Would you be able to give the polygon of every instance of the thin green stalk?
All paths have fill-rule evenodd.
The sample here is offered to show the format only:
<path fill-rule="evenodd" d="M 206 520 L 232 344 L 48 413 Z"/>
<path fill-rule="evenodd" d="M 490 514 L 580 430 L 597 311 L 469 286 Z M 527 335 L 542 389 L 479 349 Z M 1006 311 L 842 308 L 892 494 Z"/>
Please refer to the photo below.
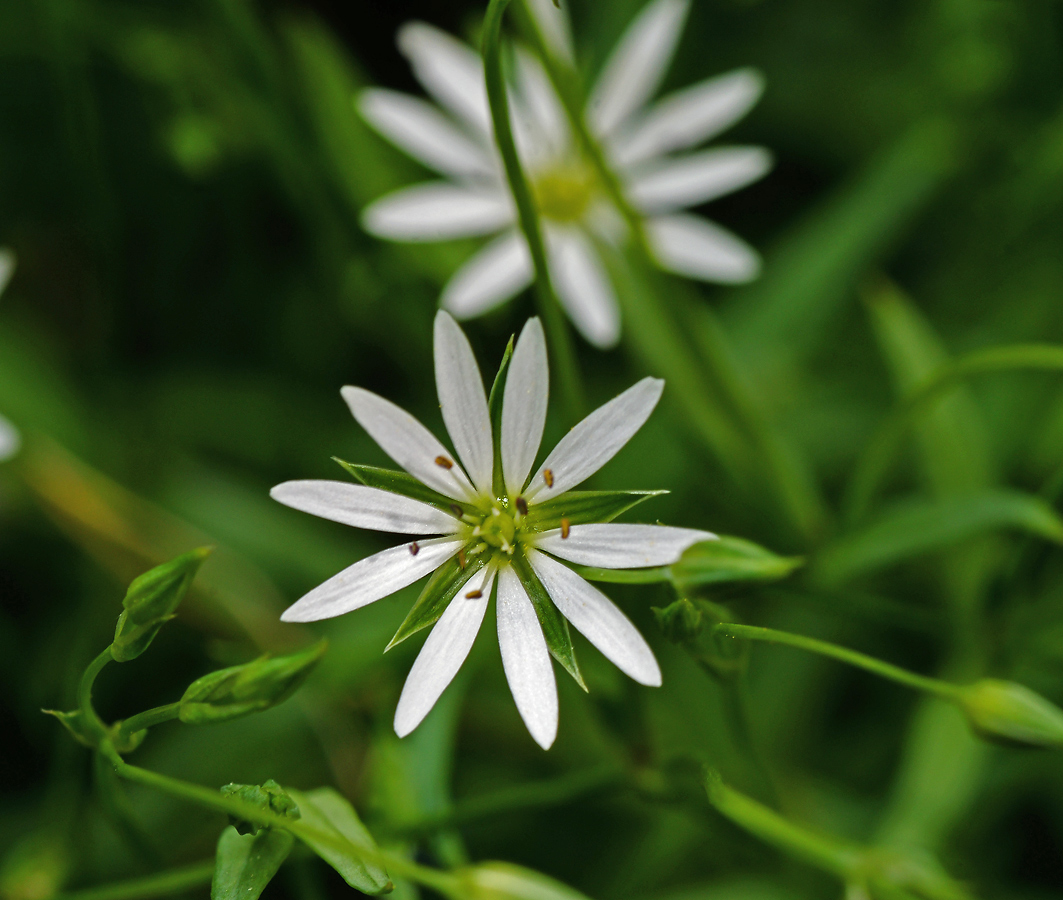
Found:
<path fill-rule="evenodd" d="M 106 727 L 94 709 L 92 702 L 92 688 L 97 677 L 104 667 L 113 660 L 109 646 L 97 656 L 83 672 L 78 688 L 78 699 L 79 707 L 89 726 L 101 738 L 106 736 L 108 732 Z"/>
<path fill-rule="evenodd" d="M 519 223 L 529 249 L 535 273 L 535 291 L 541 316 L 550 339 L 549 343 L 559 375 L 563 401 L 572 422 L 580 418 L 583 408 L 582 383 L 571 338 L 564 315 L 551 281 L 546 251 L 537 208 L 521 164 L 511 126 L 508 98 L 502 67 L 501 50 L 501 22 L 510 0 L 490 0 L 484 22 L 483 56 L 487 94 L 495 137 L 518 213 Z"/>
<path fill-rule="evenodd" d="M 96 753 L 94 757 L 95 786 L 102 808 L 121 837 L 142 863 L 149 863 L 154 867 L 161 865 L 162 861 L 158 851 L 151 843 L 142 827 L 135 817 L 112 766 L 102 754 Z"/>
<path fill-rule="evenodd" d="M 775 643 L 793 647 L 829 657 L 863 669 L 872 673 L 949 701 L 956 701 L 961 691 L 956 686 L 938 679 L 921 676 L 862 653 L 820 640 L 764 627 L 742 625 L 730 623 L 721 623 L 713 626 L 713 634 L 723 636 Z"/>
<path fill-rule="evenodd" d="M 161 897 L 179 893 L 210 883 L 215 869 L 215 861 L 211 859 L 145 877 L 118 882 L 112 884 L 61 893 L 53 900 L 148 900 L 148 898 Z"/>
<path fill-rule="evenodd" d="M 177 718 L 181 706 L 180 702 L 174 702 L 136 714 L 122 721 L 119 727 L 119 733 L 121 737 L 127 737 L 137 732 Z"/>

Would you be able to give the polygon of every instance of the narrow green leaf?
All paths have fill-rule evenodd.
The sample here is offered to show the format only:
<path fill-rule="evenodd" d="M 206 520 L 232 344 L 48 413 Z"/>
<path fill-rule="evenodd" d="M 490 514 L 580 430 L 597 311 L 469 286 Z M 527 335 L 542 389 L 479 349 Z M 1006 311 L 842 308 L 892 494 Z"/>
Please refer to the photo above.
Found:
<path fill-rule="evenodd" d="M 559 527 L 562 519 L 567 519 L 571 525 L 609 522 L 648 499 L 666 494 L 667 490 L 651 491 L 570 491 L 537 505 L 530 505 L 527 520 L 527 526 L 538 531 Z"/>
<path fill-rule="evenodd" d="M 455 507 L 459 507 L 465 512 L 473 508 L 465 503 L 449 498 L 425 485 L 417 479 L 407 473 L 373 466 L 350 463 L 336 457 L 332 458 L 350 475 L 362 484 L 419 500 L 442 509 L 453 512 Z"/>
<path fill-rule="evenodd" d="M 824 549 L 814 564 L 814 580 L 823 585 L 833 586 L 871 571 L 889 566 L 915 556 L 955 544 L 973 536 L 1005 528 L 1022 530 L 1057 543 L 1063 543 L 1063 519 L 1041 498 L 1020 492 L 1004 490 L 988 490 L 934 501 L 915 500 L 896 507 L 866 526 L 842 536 Z"/>
<path fill-rule="evenodd" d="M 256 835 L 250 834 L 243 835 L 230 825 L 222 833 L 218 841 L 214 874 L 211 886 L 211 900 L 257 900 L 289 854 L 294 843 L 294 837 L 284 830 L 267 829 Z"/>
<path fill-rule="evenodd" d="M 358 851 L 361 847 L 376 854 L 377 846 L 349 802 L 333 789 L 325 787 L 304 793 L 287 787 L 286 792 L 296 801 L 302 814 L 302 822 L 319 831 L 334 832 L 352 845 L 349 852 L 343 852 L 330 845 L 319 844 L 305 837 L 299 836 L 316 854 L 331 865 L 350 886 L 367 894 L 377 895 L 389 892 L 394 887 L 384 868 L 375 863 L 367 861 Z"/>
<path fill-rule="evenodd" d="M 578 666 L 567 620 L 560 613 L 525 558 L 517 553 L 514 557 L 512 564 L 534 607 L 552 656 L 561 664 L 584 690 L 588 690 Z"/>
<path fill-rule="evenodd" d="M 505 493 L 505 485 L 501 459 L 501 429 L 502 409 L 505 385 L 514 347 L 514 339 L 511 335 L 490 392 L 488 402 L 493 441 L 493 464 L 492 487 L 495 497 L 502 497 Z"/>
<path fill-rule="evenodd" d="M 453 558 L 442 565 L 431 576 L 411 610 L 385 649 L 385 653 L 412 635 L 436 622 L 454 597 L 471 576 L 485 564 L 481 557 L 468 562 L 464 569 L 457 558 Z"/>
<path fill-rule="evenodd" d="M 63 711 L 42 708 L 41 712 L 57 719 L 72 736 L 80 743 L 87 747 L 95 748 L 98 742 L 92 730 L 86 726 L 84 716 L 81 710 Z"/>
<path fill-rule="evenodd" d="M 531 869 L 504 862 L 485 862 L 460 870 L 456 874 L 462 885 L 462 897 L 466 900 L 589 900 L 585 895 L 565 884 Z"/>
<path fill-rule="evenodd" d="M 692 546 L 686 550 L 681 558 L 670 567 L 671 579 L 679 591 L 684 592 L 696 587 L 724 582 L 743 581 L 773 581 L 787 577 L 804 562 L 801 557 L 782 557 L 755 543 L 736 537 L 721 536 L 718 540 L 706 541 Z"/>

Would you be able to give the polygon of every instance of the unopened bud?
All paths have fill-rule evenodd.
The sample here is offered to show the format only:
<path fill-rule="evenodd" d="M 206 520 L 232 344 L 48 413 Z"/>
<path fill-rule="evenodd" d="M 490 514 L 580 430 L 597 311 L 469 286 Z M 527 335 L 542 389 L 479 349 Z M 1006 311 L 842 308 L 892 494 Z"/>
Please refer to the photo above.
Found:
<path fill-rule="evenodd" d="M 485 862 L 457 872 L 462 886 L 461 900 L 587 900 L 585 895 L 564 884 L 533 870 L 503 862 Z"/>
<path fill-rule="evenodd" d="M 301 815 L 296 803 L 275 780 L 269 779 L 261 785 L 252 785 L 228 784 L 221 788 L 222 794 L 286 818 L 298 819 Z M 240 834 L 257 834 L 269 827 L 267 826 L 230 816 L 230 822 Z"/>
<path fill-rule="evenodd" d="M 1063 747 L 1063 710 L 1032 690 L 1018 683 L 992 679 L 984 679 L 960 689 L 958 701 L 972 728 L 983 737 L 992 740 L 1041 747 Z"/>
<path fill-rule="evenodd" d="M 282 702 L 300 686 L 323 655 L 328 643 L 323 640 L 303 651 L 278 657 L 266 655 L 246 664 L 213 672 L 198 679 L 189 686 L 180 701 L 179 716 L 181 721 L 190 724 L 203 724 L 220 722 L 267 709 Z"/>
<path fill-rule="evenodd" d="M 652 611 L 659 627 L 664 635 L 671 641 L 675 643 L 682 643 L 695 639 L 701 631 L 703 620 L 703 614 L 695 605 L 685 598 L 681 598 L 664 608 L 652 607 Z"/>
<path fill-rule="evenodd" d="M 161 627 L 173 617 L 179 604 L 187 592 L 201 564 L 211 552 L 209 548 L 199 548 L 157 567 L 140 576 L 132 582 L 123 601 L 124 610 L 119 618 L 110 652 L 117 662 L 131 661 L 145 651 Z"/>

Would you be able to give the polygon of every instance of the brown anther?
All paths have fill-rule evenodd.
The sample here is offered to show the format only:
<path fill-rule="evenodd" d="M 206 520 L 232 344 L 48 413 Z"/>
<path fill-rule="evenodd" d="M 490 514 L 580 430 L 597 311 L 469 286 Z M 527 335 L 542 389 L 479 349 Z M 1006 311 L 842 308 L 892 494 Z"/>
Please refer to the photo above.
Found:
<path fill-rule="evenodd" d="M 528 516 L 528 508 L 526 500 L 522 497 L 517 497 L 515 503 L 517 509 L 521 516 Z"/>
<path fill-rule="evenodd" d="M 466 568 L 467 564 L 466 556 L 463 549 L 459 550 L 457 556 L 460 568 L 463 570 Z"/>
<path fill-rule="evenodd" d="M 450 504 L 450 509 L 452 513 L 456 516 L 460 518 L 463 516 L 464 512 L 462 508 L 456 504 Z"/>
<path fill-rule="evenodd" d="M 411 555 L 416 556 L 419 552 L 420 549 L 418 543 L 415 541 L 409 545 L 409 548 Z"/>
<path fill-rule="evenodd" d="M 566 540 L 569 536 L 570 532 L 570 520 L 566 518 L 562 518 L 560 521 L 561 533 L 561 538 Z"/>
<path fill-rule="evenodd" d="M 469 592 L 465 594 L 466 598 L 471 599 L 477 599 L 482 598 L 483 594 L 482 590 L 476 589 Z"/>
<path fill-rule="evenodd" d="M 435 458 L 434 462 L 441 467 L 448 470 L 452 468 L 454 464 L 452 460 L 444 456 L 440 455 Z"/>
<path fill-rule="evenodd" d="M 545 469 L 543 472 L 543 477 L 545 482 L 547 486 L 552 488 L 554 484 L 554 478 L 553 473 L 551 469 Z"/>

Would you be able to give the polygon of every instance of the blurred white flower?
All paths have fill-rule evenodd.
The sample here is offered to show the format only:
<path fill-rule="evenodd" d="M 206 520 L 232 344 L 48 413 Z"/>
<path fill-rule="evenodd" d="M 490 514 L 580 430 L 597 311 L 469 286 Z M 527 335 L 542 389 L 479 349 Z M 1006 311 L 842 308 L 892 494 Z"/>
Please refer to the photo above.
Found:
<path fill-rule="evenodd" d="M 707 532 L 654 525 L 601 524 L 601 494 L 571 491 L 613 457 L 646 421 L 660 397 L 664 382 L 647 377 L 588 416 L 562 439 L 532 475 L 547 411 L 548 379 L 546 345 L 539 319 L 530 320 L 518 340 L 506 376 L 496 436 L 480 372 L 467 339 L 450 315 L 440 310 L 435 320 L 435 373 L 442 416 L 457 453 L 452 453 L 409 413 L 362 388 L 344 387 L 342 394 L 358 423 L 409 476 L 375 469 L 377 482 L 393 489 L 329 481 L 294 481 L 276 486 L 270 495 L 287 506 L 357 527 L 419 536 L 415 539 L 363 559 L 306 594 L 283 614 L 284 621 L 307 622 L 338 616 L 379 600 L 448 565 L 451 591 L 417 627 L 436 622 L 407 679 L 395 715 L 395 732 L 404 737 L 424 719 L 469 654 L 494 590 L 497 597 L 497 628 L 504 668 L 516 705 L 534 739 L 546 749 L 554 742 L 558 721 L 557 695 L 548 645 L 533 601 L 550 603 L 614 664 L 640 684 L 659 686 L 662 677 L 650 648 L 626 616 L 598 590 L 562 561 L 619 570 L 672 564 L 690 545 L 716 537 Z"/>
<path fill-rule="evenodd" d="M 585 119 L 617 172 L 630 203 L 644 216 L 644 228 L 657 262 L 667 270 L 706 282 L 740 283 L 756 277 L 760 266 L 758 254 L 732 233 L 685 210 L 737 190 L 762 177 L 770 169 L 771 155 L 760 147 L 726 147 L 678 155 L 717 135 L 742 117 L 756 102 L 764 88 L 760 74 L 745 68 L 696 84 L 650 104 L 671 62 L 689 6 L 689 0 L 654 0 L 632 23 L 607 62 L 590 96 Z M 363 227 L 377 236 L 398 241 L 435 241 L 499 233 L 452 277 L 442 292 L 442 305 L 460 319 L 476 316 L 510 298 L 530 284 L 534 272 L 494 142 L 480 57 L 468 46 L 426 23 L 409 23 L 400 30 L 398 42 L 422 85 L 440 106 L 388 89 L 368 89 L 359 97 L 360 112 L 375 129 L 414 158 L 447 178 L 401 189 L 374 202 L 363 212 Z M 518 48 L 510 103 L 515 137 L 542 220 L 550 270 L 560 300 L 579 331 L 597 347 L 614 346 L 621 332 L 618 302 L 595 243 L 621 244 L 626 236 L 626 225 L 604 191 L 595 168 L 581 153 L 557 95 L 537 58 Z M 572 58 L 566 18 L 552 6 L 534 10 L 546 38 L 562 58 Z"/>
<path fill-rule="evenodd" d="M 0 463 L 16 455 L 21 446 L 21 437 L 16 427 L 0 414 Z M 4 291 L 14 271 L 15 265 L 15 256 L 9 249 L 3 248 L 0 252 L 0 295 Z"/>

